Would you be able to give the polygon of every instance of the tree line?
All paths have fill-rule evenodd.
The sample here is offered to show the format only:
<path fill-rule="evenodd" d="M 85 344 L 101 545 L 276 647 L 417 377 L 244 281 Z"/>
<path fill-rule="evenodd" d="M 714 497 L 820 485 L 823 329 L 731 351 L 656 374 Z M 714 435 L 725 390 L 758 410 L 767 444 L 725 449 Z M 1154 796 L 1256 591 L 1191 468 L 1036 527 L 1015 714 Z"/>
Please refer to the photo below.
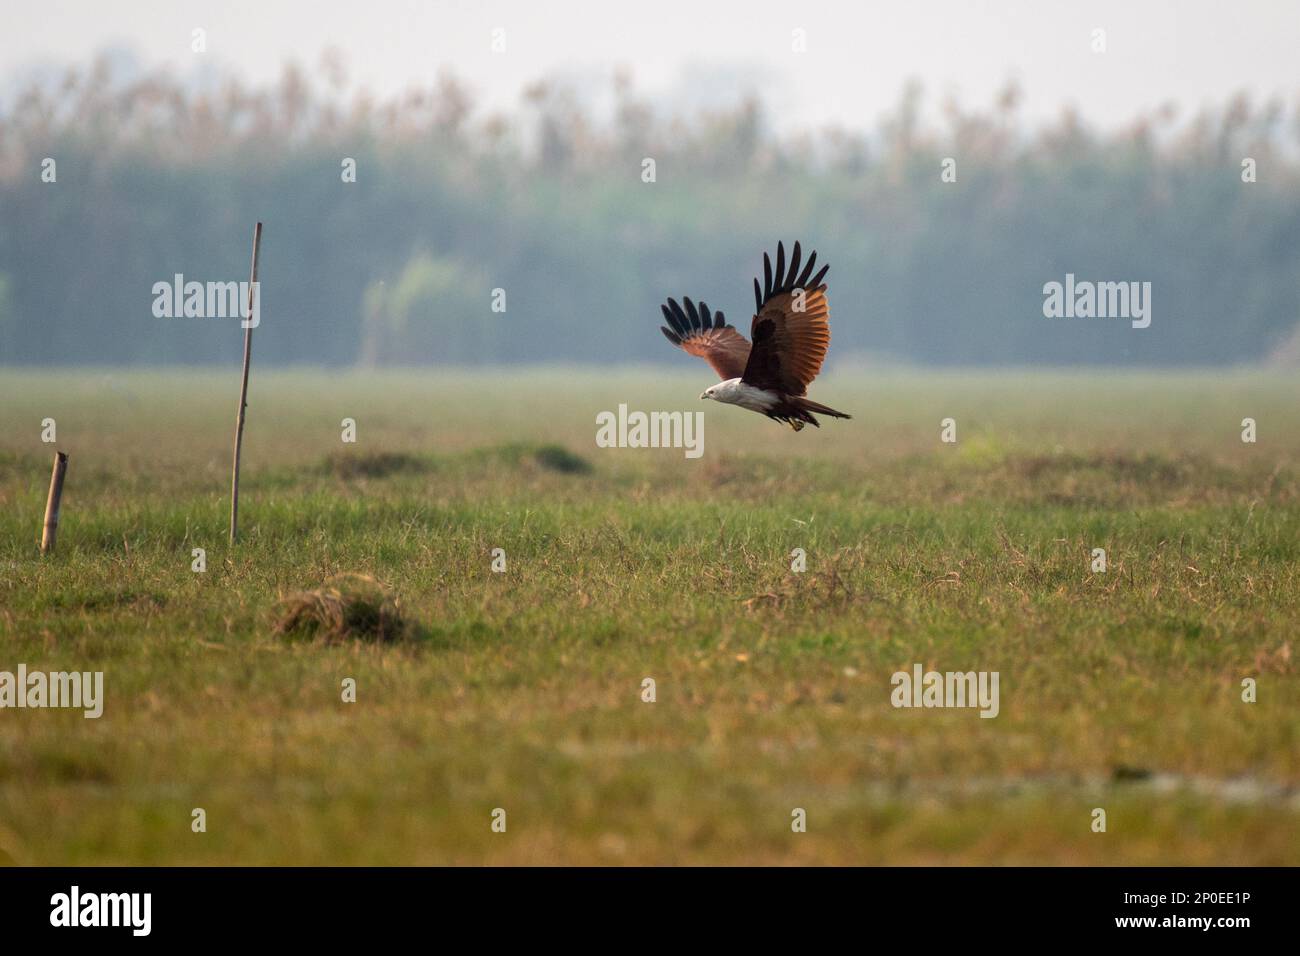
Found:
<path fill-rule="evenodd" d="M 1165 108 L 1103 134 L 1066 109 L 1052 123 L 1027 124 L 1014 85 L 985 108 L 939 103 L 939 122 L 923 122 L 924 91 L 909 84 L 893 110 L 871 129 L 792 131 L 753 97 L 703 116 L 666 113 L 622 76 L 611 79 L 613 109 L 599 114 L 562 82 L 539 82 L 509 114 L 484 112 L 454 77 L 382 102 L 348 85 L 337 63 L 325 62 L 317 76 L 291 66 L 276 85 L 252 89 L 232 77 L 199 89 L 161 73 L 125 79 L 104 61 L 18 93 L 0 116 L 0 364 L 212 364 L 237 357 L 243 337 L 237 319 L 153 314 L 155 283 L 246 280 L 252 223 L 264 221 L 258 362 L 334 365 L 668 362 L 676 360 L 657 330 L 665 296 L 701 298 L 746 332 L 762 252 L 797 239 L 828 263 L 835 359 L 955 365 L 1078 364 L 1172 366 L 1252 363 L 1297 353 L 1300 289 L 1300 110 L 1279 101 L 1253 103 L 1243 95 L 1190 117 Z M 1045 286 L 1069 277 L 1094 283 L 1150 282 L 1150 323 L 1044 314 Z"/>

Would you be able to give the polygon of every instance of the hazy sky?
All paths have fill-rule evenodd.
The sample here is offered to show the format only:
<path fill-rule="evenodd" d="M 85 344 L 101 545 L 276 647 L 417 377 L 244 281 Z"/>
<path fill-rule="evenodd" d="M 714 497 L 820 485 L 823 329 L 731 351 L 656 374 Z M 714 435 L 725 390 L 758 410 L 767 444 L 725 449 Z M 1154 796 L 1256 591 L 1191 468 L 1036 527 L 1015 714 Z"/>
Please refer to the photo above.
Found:
<path fill-rule="evenodd" d="M 1186 113 L 1243 89 L 1259 97 L 1281 92 L 1292 102 L 1300 88 L 1300 1 L 1282 0 L 1135 0 L 1068 2 L 1064 0 L 948 0 L 803 2 L 752 0 L 657 0 L 635 3 L 564 0 L 424 0 L 116 0 L 4 0 L 4 29 L 0 33 L 0 76 L 7 79 L 53 63 L 82 62 L 102 47 L 133 48 L 147 67 L 166 64 L 183 74 L 221 64 L 254 81 L 273 81 L 287 59 L 315 68 L 322 51 L 333 46 L 343 53 L 352 78 L 383 94 L 430 81 L 447 68 L 470 85 L 481 104 L 512 108 L 523 86 L 542 76 L 560 74 L 604 88 L 615 67 L 626 67 L 641 92 L 670 106 L 731 102 L 751 89 L 766 95 L 778 124 L 795 128 L 833 121 L 854 127 L 868 126 L 893 103 L 907 78 L 920 79 L 931 101 L 953 93 L 967 106 L 985 106 L 1009 77 L 1019 80 L 1025 92 L 1024 111 L 1033 118 L 1055 115 L 1068 102 L 1097 125 L 1110 126 L 1171 100 Z M 207 30 L 207 54 L 190 52 L 193 28 Z M 1091 52 L 1093 28 L 1106 30 L 1107 53 Z M 792 53 L 792 30 L 806 29 L 807 53 Z M 505 28 L 506 52 L 491 52 L 492 30 Z"/>

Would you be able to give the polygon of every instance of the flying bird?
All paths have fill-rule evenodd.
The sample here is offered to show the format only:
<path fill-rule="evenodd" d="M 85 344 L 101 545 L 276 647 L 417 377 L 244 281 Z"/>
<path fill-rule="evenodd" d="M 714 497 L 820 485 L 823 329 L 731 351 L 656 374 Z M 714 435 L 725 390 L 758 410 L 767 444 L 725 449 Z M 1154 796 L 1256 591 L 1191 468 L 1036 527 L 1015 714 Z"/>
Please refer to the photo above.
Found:
<path fill-rule="evenodd" d="M 755 311 L 751 325 L 752 344 L 733 326 L 726 323 L 723 312 L 712 312 L 702 300 L 698 306 L 685 296 L 680 306 L 672 297 L 661 308 L 669 325 L 660 329 L 675 346 L 706 360 L 723 380 L 704 391 L 699 398 L 737 405 L 790 425 L 797 432 L 807 424 L 821 427 L 813 412 L 847 420 L 849 415 L 806 398 L 807 388 L 820 371 L 830 340 L 829 311 L 823 279 L 829 267 L 824 265 L 815 275 L 816 251 L 802 267 L 800 243 L 795 242 L 787 269 L 783 243 L 778 243 L 775 272 L 768 255 L 764 253 L 764 285 L 754 278 Z"/>

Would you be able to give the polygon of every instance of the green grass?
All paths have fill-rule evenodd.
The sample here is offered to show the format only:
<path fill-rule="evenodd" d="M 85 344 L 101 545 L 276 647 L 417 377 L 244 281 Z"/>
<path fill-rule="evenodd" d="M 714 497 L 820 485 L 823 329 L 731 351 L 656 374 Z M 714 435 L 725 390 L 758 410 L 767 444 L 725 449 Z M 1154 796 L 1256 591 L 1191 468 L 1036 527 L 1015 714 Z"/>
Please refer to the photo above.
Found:
<path fill-rule="evenodd" d="M 101 720 L 57 710 L 0 710 L 0 858 L 29 863 L 877 863 L 1300 864 L 1300 687 L 1291 658 L 1300 618 L 1300 384 L 1264 374 L 829 373 L 812 394 L 855 417 L 797 434 L 751 413 L 697 401 L 708 370 L 351 374 L 253 370 L 238 549 L 226 548 L 229 464 L 237 372 L 3 372 L 0 395 L 0 668 L 103 670 L 107 699 Z M 275 636 L 277 601 L 343 573 L 373 575 L 396 595 L 413 635 L 394 644 L 308 642 Z M 1001 714 L 891 708 L 890 674 L 918 662 L 938 670 L 999 670 Z M 595 414 L 618 407 L 705 411 L 705 455 L 595 447 Z M 36 553 L 53 447 L 39 440 L 48 416 L 70 461 L 57 554 Z M 957 419 L 958 443 L 938 442 L 943 417 Z M 1108 573 L 1090 572 L 1091 548 L 1108 550 Z M 1259 443 L 1242 444 L 1240 420 L 1257 419 Z M 1242 677 L 1258 679 L 1258 703 L 1240 701 Z M 357 444 L 340 442 L 342 418 L 357 419 Z M 808 833 L 791 833 L 792 808 L 807 809 Z M 191 572 L 191 548 L 207 549 L 208 572 Z M 1094 806 L 1108 810 L 1107 833 L 1090 831 Z M 207 833 L 190 832 L 193 807 L 207 810 Z M 507 833 L 490 830 L 495 807 L 507 809 Z M 807 551 L 807 572 L 790 571 L 792 549 Z M 357 703 L 341 701 L 341 681 L 356 679 Z M 656 680 L 657 702 L 640 701 L 643 678 Z M 492 549 L 506 550 L 507 572 L 491 572 Z"/>

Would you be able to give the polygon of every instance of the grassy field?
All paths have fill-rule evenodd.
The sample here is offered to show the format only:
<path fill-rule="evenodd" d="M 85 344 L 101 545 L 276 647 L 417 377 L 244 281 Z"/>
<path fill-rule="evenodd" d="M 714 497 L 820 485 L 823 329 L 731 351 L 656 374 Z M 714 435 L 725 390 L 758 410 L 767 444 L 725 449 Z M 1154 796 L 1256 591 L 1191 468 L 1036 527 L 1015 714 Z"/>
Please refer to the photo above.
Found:
<path fill-rule="evenodd" d="M 696 400 L 710 378 L 702 367 L 669 376 L 658 370 L 383 374 L 254 371 L 246 436 L 241 545 L 226 547 L 230 447 L 238 372 L 0 372 L 0 670 L 103 670 L 106 700 L 102 719 L 59 710 L 0 710 L 0 860 L 44 864 L 817 863 L 1300 864 L 1300 687 L 1292 654 L 1300 618 L 1300 386 L 1294 377 L 1241 374 L 830 373 L 813 396 L 856 417 L 797 434 L 750 413 Z M 394 644 L 293 640 L 274 633 L 279 599 L 347 571 L 376 576 L 396 597 L 413 633 Z M 705 454 L 595 447 L 595 415 L 618 407 L 705 411 Z M 918 663 L 932 669 L 1000 672 L 1000 713 L 892 708 L 890 675 Z M 70 460 L 58 552 L 43 560 L 36 552 L 53 448 L 40 436 L 49 417 Z M 956 419 L 957 443 L 939 442 L 942 418 Z M 357 420 L 357 443 L 341 442 L 342 418 Z M 1258 421 L 1258 442 L 1240 441 L 1244 417 Z M 1092 548 L 1107 549 L 1108 571 L 1091 571 Z M 1258 680 L 1258 702 L 1241 701 L 1244 677 Z M 191 571 L 193 547 L 206 548 L 207 573 Z M 807 833 L 791 832 L 792 809 L 806 809 Z M 207 833 L 191 832 L 191 810 L 206 810 Z M 1107 810 L 1107 832 L 1092 832 L 1093 808 Z M 493 808 L 506 809 L 506 833 L 491 830 Z M 505 549 L 506 573 L 491 571 L 492 549 Z M 356 679 L 356 703 L 341 700 L 343 679 Z M 793 549 L 806 550 L 807 571 L 791 571 Z M 641 701 L 644 678 L 656 681 L 656 702 Z"/>

